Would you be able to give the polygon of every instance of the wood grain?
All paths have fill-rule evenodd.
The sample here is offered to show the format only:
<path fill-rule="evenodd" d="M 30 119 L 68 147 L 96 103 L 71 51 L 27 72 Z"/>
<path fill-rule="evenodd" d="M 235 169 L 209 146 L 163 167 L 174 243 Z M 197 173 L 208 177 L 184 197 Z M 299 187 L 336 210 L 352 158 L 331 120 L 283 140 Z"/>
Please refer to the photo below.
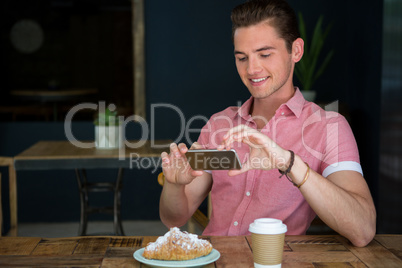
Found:
<path fill-rule="evenodd" d="M 385 247 L 400 259 L 402 259 L 402 236 L 385 235 L 381 235 L 381 236 L 376 237 L 376 241 L 380 243 L 381 245 Z"/>
<path fill-rule="evenodd" d="M 285 241 L 288 246 L 292 251 L 301 252 L 317 252 L 340 251 L 348 251 L 342 243 L 337 240 L 335 236 L 329 236 L 309 237 L 307 238 L 303 236 L 288 236 Z"/>
<path fill-rule="evenodd" d="M 133 93 L 134 99 L 133 101 L 134 105 L 134 115 L 141 117 L 146 120 L 146 111 L 145 107 L 146 103 L 145 92 L 145 29 L 144 8 L 144 4 L 143 0 L 132 0 L 133 34 L 133 59 L 134 95 Z"/>
<path fill-rule="evenodd" d="M 41 240 L 40 238 L 35 238 L 13 237 L 1 237 L 0 240 L 0 255 L 29 255 L 34 250 L 37 245 Z"/>
<path fill-rule="evenodd" d="M 238 236 L 236 237 L 211 237 L 210 240 L 214 248 L 219 251 L 221 255 L 220 259 L 216 263 L 218 267 L 254 267 L 253 256 L 246 238 L 242 236 Z"/>
<path fill-rule="evenodd" d="M 10 235 L 16 236 L 17 232 L 17 197 L 16 190 L 17 192 L 16 185 L 16 175 L 14 167 L 14 161 L 13 157 L 0 157 L 0 166 L 8 166 L 9 178 L 9 191 L 10 209 L 12 213 L 10 213 Z M 1 238 L 1 233 L 3 229 L 3 221 L 2 206 L 1 202 L 2 198 L 1 179 L 1 173 L 0 176 L 0 236 Z"/>
<path fill-rule="evenodd" d="M 64 90 L 34 90 L 28 89 L 12 90 L 11 89 L 10 94 L 15 96 L 36 97 L 34 96 L 41 97 L 60 97 L 83 96 L 98 93 L 98 89 L 94 88 L 83 89 L 75 88 L 70 88 L 72 89 Z"/>
<path fill-rule="evenodd" d="M 360 260 L 352 253 L 347 251 L 345 252 L 340 252 L 336 251 L 332 252 L 328 251 L 327 252 L 321 251 L 305 251 L 301 252 L 284 252 L 283 261 L 287 263 L 290 262 L 305 262 L 314 263 L 329 262 L 327 263 L 334 262 L 338 262 L 340 259 L 343 262 L 357 262 Z"/>
<path fill-rule="evenodd" d="M 133 258 L 129 259 L 128 258 L 120 259 L 112 258 L 114 259 L 108 258 L 104 258 L 101 265 L 102 268 L 114 268 L 118 267 L 131 268 L 138 268 L 142 267 L 146 268 L 146 266 L 143 266 Z"/>
<path fill-rule="evenodd" d="M 128 237 L 130 238 L 124 237 L 120 237 L 116 238 L 112 238 L 110 242 L 109 247 L 127 247 L 134 248 L 141 247 L 143 239 L 142 237 Z"/>
<path fill-rule="evenodd" d="M 112 149 L 102 150 L 95 148 L 82 148 L 75 145 L 68 141 L 40 141 L 22 152 L 15 157 L 16 160 L 41 160 L 48 159 L 46 160 L 67 159 L 90 159 L 113 158 L 119 158 L 123 153 L 123 156 L 128 157 L 133 154 L 138 155 L 138 157 L 160 157 L 161 152 L 167 149 L 172 140 L 156 140 L 154 145 L 151 141 L 144 141 L 131 140 L 126 142 L 129 144 L 124 149 Z M 81 142 L 90 143 L 94 141 L 83 141 Z"/>
<path fill-rule="evenodd" d="M 84 238 L 80 239 L 78 244 L 73 254 L 100 254 L 104 255 L 105 254 L 110 242 L 111 238 L 107 238 L 95 237 L 93 238 Z"/>
<path fill-rule="evenodd" d="M 29 256 L 0 256 L 0 266 L 11 267 L 100 267 L 103 259 L 102 256 L 68 256 L 68 259 L 64 256 Z"/>
<path fill-rule="evenodd" d="M 9 165 L 9 192 L 10 212 L 10 228 L 9 235 L 13 236 L 17 236 L 18 230 L 18 225 L 17 227 L 18 219 L 18 215 L 17 194 L 17 183 L 16 172 L 14 166 L 15 165 Z"/>
<path fill-rule="evenodd" d="M 389 250 L 382 245 L 374 239 L 368 246 L 359 248 L 352 245 L 347 239 L 343 237 L 339 237 L 339 239 L 345 246 L 345 247 L 357 257 L 369 267 L 402 267 L 402 260 L 395 255 Z"/>
<path fill-rule="evenodd" d="M 80 239 L 65 239 L 61 241 L 57 239 L 44 239 L 40 241 L 40 242 L 34 250 L 31 255 L 69 255 L 73 254 L 74 251 L 78 244 L 79 240 Z"/>
<path fill-rule="evenodd" d="M 84 237 L 50 238 L 52 239 L 29 237 L 0 237 L 0 266 L 11 267 L 148 267 L 134 260 L 133 254 L 137 249 L 144 247 L 150 242 L 155 241 L 158 237 L 154 236 L 134 237 L 123 237 L 106 236 L 102 237 Z M 355 247 L 343 237 L 336 235 L 328 236 L 311 235 L 307 236 L 286 236 L 283 256 L 282 267 L 353 267 L 357 268 L 364 267 L 402 267 L 402 260 L 400 254 L 402 246 L 402 235 L 377 235 L 373 241 L 367 246 L 362 248 Z M 238 236 L 236 237 L 202 237 L 211 241 L 214 248 L 220 252 L 222 258 L 204 267 L 210 268 L 233 267 L 253 267 L 252 246 L 249 242 L 251 236 Z"/>
<path fill-rule="evenodd" d="M 1 178 L 2 174 L 0 172 L 0 237 L 2 236 L 3 224 L 3 220 L 2 205 L 2 183 Z"/>

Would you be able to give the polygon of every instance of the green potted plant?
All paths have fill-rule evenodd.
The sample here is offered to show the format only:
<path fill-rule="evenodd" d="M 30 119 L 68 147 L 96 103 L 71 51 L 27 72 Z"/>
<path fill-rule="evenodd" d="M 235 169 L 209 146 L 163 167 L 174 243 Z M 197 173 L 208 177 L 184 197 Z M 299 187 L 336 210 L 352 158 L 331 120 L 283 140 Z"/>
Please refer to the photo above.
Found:
<path fill-rule="evenodd" d="M 98 114 L 94 121 L 95 129 L 95 144 L 97 148 L 102 149 L 113 149 L 121 147 L 123 145 L 122 126 L 121 121 L 120 121 L 116 111 L 112 111 L 108 108 L 100 107 Z"/>
<path fill-rule="evenodd" d="M 312 90 L 313 86 L 316 81 L 323 73 L 334 54 L 334 50 L 330 50 L 326 55 L 321 55 L 324 43 L 331 29 L 331 25 L 329 25 L 323 30 L 323 15 L 320 16 L 315 26 L 312 36 L 310 40 L 308 38 L 306 27 L 302 14 L 298 13 L 299 21 L 299 29 L 301 37 L 304 41 L 304 53 L 302 59 L 295 65 L 295 74 L 301 84 L 301 90 L 306 99 L 313 102 L 315 98 L 315 91 Z"/>

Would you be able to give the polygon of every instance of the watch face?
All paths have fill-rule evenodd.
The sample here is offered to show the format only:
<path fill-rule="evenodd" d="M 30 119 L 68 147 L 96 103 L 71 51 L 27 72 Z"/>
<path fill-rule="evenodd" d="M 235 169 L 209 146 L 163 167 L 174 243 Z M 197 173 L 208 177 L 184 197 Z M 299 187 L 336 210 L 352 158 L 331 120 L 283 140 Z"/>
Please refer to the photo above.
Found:
<path fill-rule="evenodd" d="M 16 50 L 22 53 L 32 53 L 36 51 L 41 47 L 43 43 L 44 37 L 43 31 L 40 25 L 35 21 L 29 19 L 25 19 L 19 21 L 12 26 L 10 36 L 11 42 Z"/>

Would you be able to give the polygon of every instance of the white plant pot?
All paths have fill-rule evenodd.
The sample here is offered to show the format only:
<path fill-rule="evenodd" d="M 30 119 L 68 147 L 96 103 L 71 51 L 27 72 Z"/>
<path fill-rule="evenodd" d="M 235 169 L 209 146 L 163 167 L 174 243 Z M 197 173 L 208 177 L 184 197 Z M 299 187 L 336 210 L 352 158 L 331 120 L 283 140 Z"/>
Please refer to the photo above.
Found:
<path fill-rule="evenodd" d="M 112 149 L 119 148 L 123 146 L 123 134 L 122 129 L 123 131 L 122 125 L 118 125 L 120 126 L 95 126 L 95 142 L 96 148 L 103 149 Z"/>
<path fill-rule="evenodd" d="M 316 92 L 314 91 L 304 91 L 302 90 L 301 92 L 305 100 L 312 102 L 314 102 L 316 97 Z"/>

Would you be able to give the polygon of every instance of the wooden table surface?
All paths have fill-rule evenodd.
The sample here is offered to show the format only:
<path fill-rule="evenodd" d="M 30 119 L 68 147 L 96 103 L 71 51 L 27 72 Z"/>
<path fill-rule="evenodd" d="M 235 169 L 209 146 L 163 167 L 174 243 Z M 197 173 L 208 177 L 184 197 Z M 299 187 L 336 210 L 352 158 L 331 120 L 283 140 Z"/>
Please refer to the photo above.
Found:
<path fill-rule="evenodd" d="M 98 93 L 98 89 L 94 88 L 72 88 L 68 89 L 61 89 L 63 90 L 57 89 L 53 90 L 43 89 L 27 89 L 11 90 L 10 93 L 11 95 L 25 98 L 43 101 L 63 101 L 65 100 L 79 97 Z"/>
<path fill-rule="evenodd" d="M 133 154 L 137 154 L 142 157 L 160 157 L 161 152 L 164 150 L 168 150 L 171 140 L 155 140 L 153 145 L 150 141 L 127 141 L 130 146 L 125 146 L 123 151 L 121 148 L 115 149 L 96 149 L 93 141 L 79 141 L 82 143 L 91 148 L 84 148 L 75 145 L 69 141 L 39 141 L 13 158 L 18 162 L 29 160 L 53 160 L 64 159 L 62 160 L 75 159 L 93 159 L 118 158 L 123 152 L 123 156 L 128 157 Z M 18 170 L 18 165 L 16 167 Z"/>
<path fill-rule="evenodd" d="M 69 88 L 67 89 L 23 89 L 11 90 L 10 94 L 19 100 L 28 101 L 28 105 L 32 105 L 37 106 L 40 104 L 40 107 L 35 110 L 49 111 L 50 110 L 45 108 L 52 108 L 45 104 L 48 104 L 52 106 L 54 122 L 58 120 L 59 108 L 58 109 L 59 104 L 65 103 L 69 106 L 82 102 L 86 100 L 91 96 L 95 96 L 98 92 L 98 88 Z"/>
<path fill-rule="evenodd" d="M 136 250 L 147 245 L 147 243 L 155 241 L 157 237 L 146 236 L 142 237 L 87 237 L 53 238 L 4 237 L 0 238 L 0 266 L 7 266 L 30 267 L 35 266 L 48 267 L 148 267 L 134 260 L 133 254 Z M 377 235 L 369 245 L 363 248 L 357 248 L 353 246 L 344 238 L 338 235 L 322 236 L 317 235 L 311 236 L 286 236 L 282 267 L 402 267 L 402 235 Z M 219 251 L 221 255 L 220 259 L 205 267 L 253 267 L 251 236 L 237 236 L 235 237 L 205 237 L 211 241 L 214 248 Z"/>

